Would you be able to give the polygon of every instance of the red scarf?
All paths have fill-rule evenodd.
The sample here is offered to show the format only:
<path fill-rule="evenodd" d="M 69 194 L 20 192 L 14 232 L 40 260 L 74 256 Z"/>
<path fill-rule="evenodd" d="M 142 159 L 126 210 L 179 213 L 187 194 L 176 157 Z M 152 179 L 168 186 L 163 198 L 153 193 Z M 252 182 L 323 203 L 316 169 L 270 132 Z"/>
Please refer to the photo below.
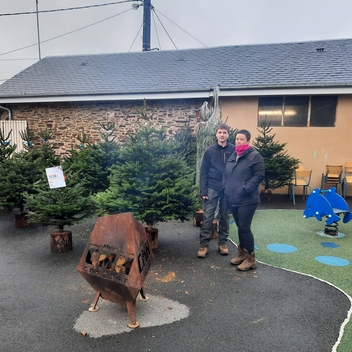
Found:
<path fill-rule="evenodd" d="M 241 155 L 242 154 L 250 148 L 250 145 L 248 144 L 246 145 L 242 145 L 236 146 L 236 151 L 237 155 Z"/>

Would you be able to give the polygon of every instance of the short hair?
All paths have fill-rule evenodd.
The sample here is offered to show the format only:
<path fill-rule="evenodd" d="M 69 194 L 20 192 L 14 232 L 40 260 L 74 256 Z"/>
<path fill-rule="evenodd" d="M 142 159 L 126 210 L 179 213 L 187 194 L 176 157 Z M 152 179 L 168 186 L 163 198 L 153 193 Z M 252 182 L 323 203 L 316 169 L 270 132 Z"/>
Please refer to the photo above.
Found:
<path fill-rule="evenodd" d="M 244 134 L 249 142 L 250 138 L 251 140 L 251 134 L 248 130 L 244 129 L 240 129 L 242 130 L 238 130 L 236 134 L 236 135 L 239 134 Z"/>
<path fill-rule="evenodd" d="M 219 123 L 221 124 L 218 124 L 216 128 L 216 132 L 220 129 L 226 129 L 229 134 L 230 130 L 230 129 L 228 125 L 224 123 Z"/>

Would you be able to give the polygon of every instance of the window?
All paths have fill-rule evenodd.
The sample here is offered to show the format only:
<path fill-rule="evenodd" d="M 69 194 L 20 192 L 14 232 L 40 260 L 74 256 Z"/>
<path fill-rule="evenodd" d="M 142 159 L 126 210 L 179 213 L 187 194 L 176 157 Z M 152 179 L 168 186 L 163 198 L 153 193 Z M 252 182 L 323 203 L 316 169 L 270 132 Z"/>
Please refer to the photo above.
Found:
<path fill-rule="evenodd" d="M 334 127 L 336 114 L 337 96 L 277 96 L 273 97 L 259 97 L 258 118 L 258 126 L 265 121 L 272 126 L 285 127 Z"/>
<path fill-rule="evenodd" d="M 310 127 L 335 127 L 335 119 L 337 100 L 337 96 L 311 96 L 311 104 Z"/>

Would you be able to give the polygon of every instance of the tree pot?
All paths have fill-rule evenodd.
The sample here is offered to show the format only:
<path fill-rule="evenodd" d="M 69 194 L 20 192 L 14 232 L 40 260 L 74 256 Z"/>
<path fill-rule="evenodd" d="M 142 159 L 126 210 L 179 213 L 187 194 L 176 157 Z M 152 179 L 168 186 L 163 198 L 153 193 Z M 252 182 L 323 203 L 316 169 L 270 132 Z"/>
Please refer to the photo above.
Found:
<path fill-rule="evenodd" d="M 272 191 L 268 189 L 264 189 L 266 190 L 262 190 L 260 194 L 261 201 L 265 202 L 269 202 L 271 201 Z"/>
<path fill-rule="evenodd" d="M 202 227 L 202 223 L 204 211 L 205 210 L 201 209 L 193 213 L 193 225 L 197 227 Z M 217 239 L 218 237 L 218 222 L 215 218 L 212 223 L 212 233 L 210 238 L 213 239 Z"/>
<path fill-rule="evenodd" d="M 21 212 L 23 213 L 15 214 L 14 217 L 15 227 L 17 228 L 21 228 L 28 227 L 28 222 L 27 213 L 25 212 Z"/>
<path fill-rule="evenodd" d="M 199 209 L 199 210 L 194 212 L 193 217 L 193 225 L 197 227 L 201 227 L 203 216 L 204 211 L 203 209 Z"/>
<path fill-rule="evenodd" d="M 158 248 L 158 229 L 154 228 L 153 228 L 150 226 L 146 227 L 145 228 L 146 232 L 148 236 L 148 238 L 150 245 L 151 249 L 153 250 Z"/>
<path fill-rule="evenodd" d="M 51 252 L 60 253 L 62 253 L 67 252 L 72 250 L 72 232 L 70 231 L 55 231 L 57 232 L 52 232 L 50 235 L 50 242 Z"/>
<path fill-rule="evenodd" d="M 217 239 L 218 237 L 218 222 L 215 218 L 212 223 L 212 233 L 210 237 L 210 239 Z"/>

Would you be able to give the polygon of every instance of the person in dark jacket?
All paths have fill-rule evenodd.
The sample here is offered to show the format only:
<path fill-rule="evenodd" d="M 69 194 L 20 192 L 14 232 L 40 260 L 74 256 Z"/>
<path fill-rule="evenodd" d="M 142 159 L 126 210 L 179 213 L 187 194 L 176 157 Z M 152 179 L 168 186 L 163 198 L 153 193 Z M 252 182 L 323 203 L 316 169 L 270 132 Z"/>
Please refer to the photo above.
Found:
<path fill-rule="evenodd" d="M 236 137 L 236 145 L 234 153 L 229 158 L 225 169 L 223 182 L 226 196 L 228 201 L 236 224 L 238 229 L 238 236 L 239 240 L 237 256 L 230 260 L 231 264 L 236 265 L 239 270 L 245 271 L 256 268 L 256 264 L 254 248 L 254 237 L 251 228 L 252 219 L 255 211 L 260 200 L 258 188 L 260 183 L 264 178 L 265 171 L 264 160 L 260 153 L 249 145 L 251 136 L 249 131 L 242 129 L 237 132 Z"/>
<path fill-rule="evenodd" d="M 217 127 L 216 132 L 217 143 L 207 148 L 204 153 L 200 171 L 200 195 L 203 200 L 203 210 L 204 210 L 200 235 L 200 248 L 197 254 L 198 258 L 203 258 L 207 255 L 212 231 L 212 226 L 216 211 L 218 206 L 219 213 L 218 249 L 223 256 L 229 253 L 227 246 L 227 240 L 229 232 L 229 213 L 228 204 L 223 194 L 222 179 L 226 163 L 231 154 L 233 153 L 235 146 L 228 142 L 229 132 L 229 126 L 221 122 Z"/>

